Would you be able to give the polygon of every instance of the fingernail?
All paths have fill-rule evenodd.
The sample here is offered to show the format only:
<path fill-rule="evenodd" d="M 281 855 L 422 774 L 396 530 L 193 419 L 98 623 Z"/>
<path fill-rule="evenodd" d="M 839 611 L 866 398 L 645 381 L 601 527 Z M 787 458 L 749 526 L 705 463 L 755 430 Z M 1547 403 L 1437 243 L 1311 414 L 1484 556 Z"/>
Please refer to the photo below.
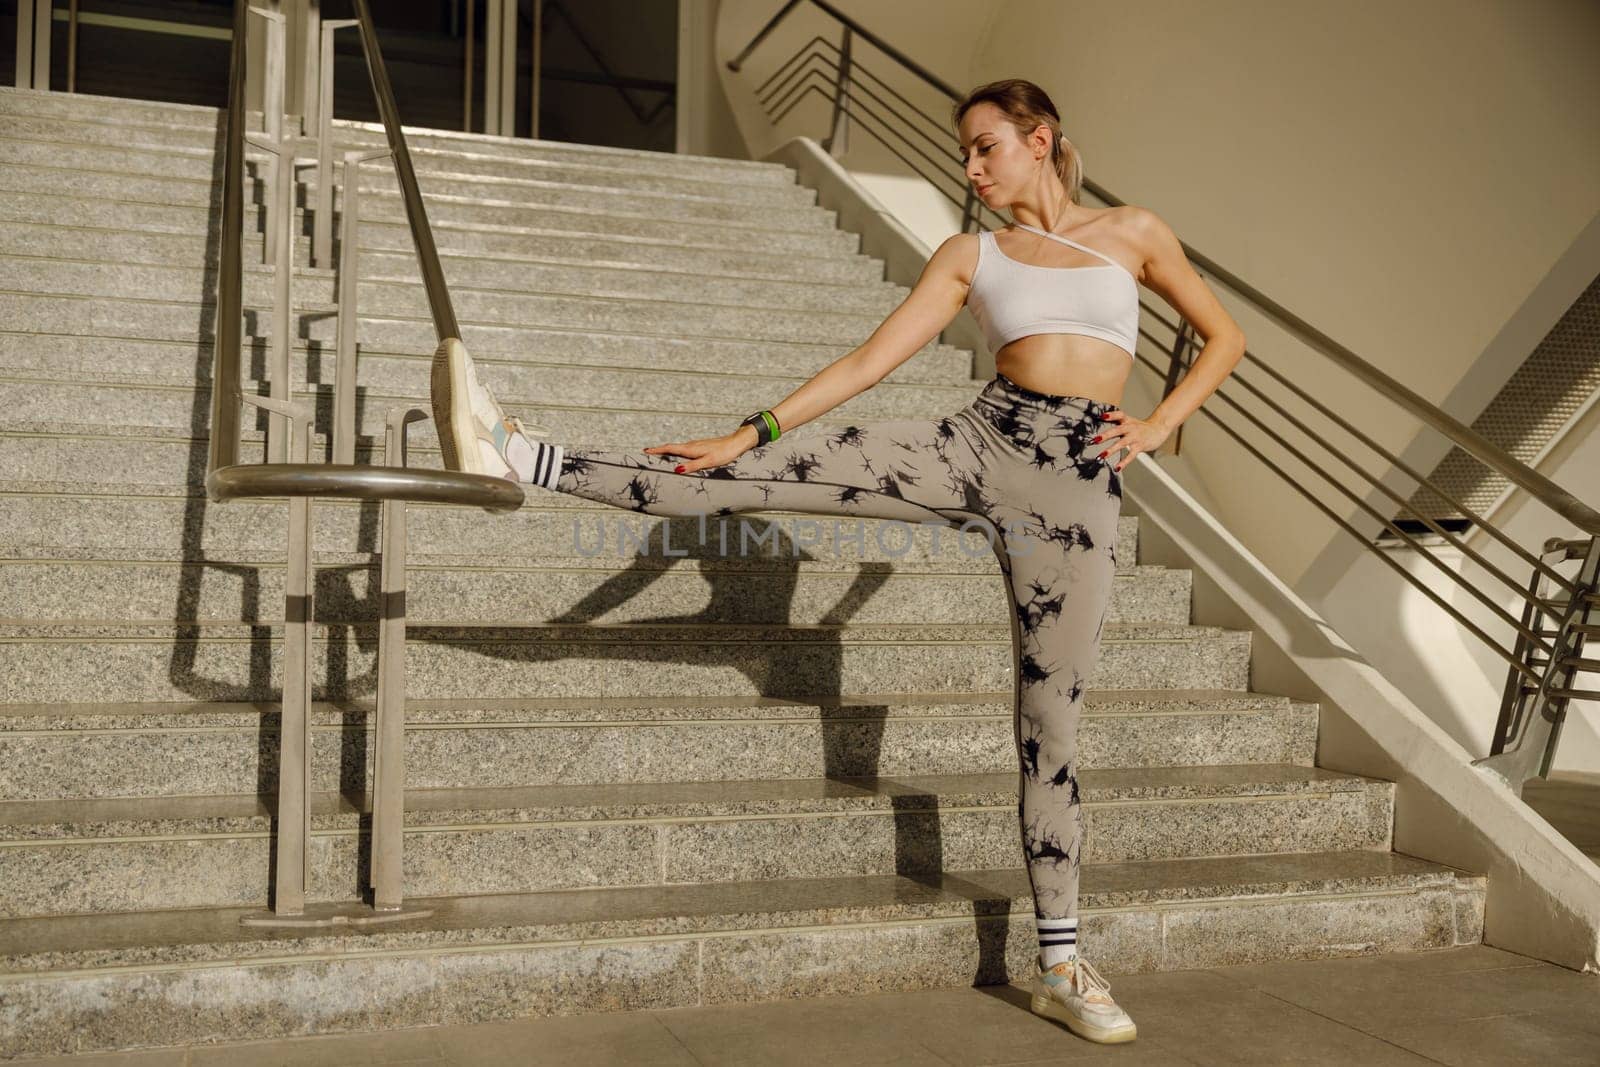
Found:
<path fill-rule="evenodd" d="M 1102 436 L 1097 436 L 1092 439 L 1091 443 L 1097 443 L 1102 440 Z"/>
<path fill-rule="evenodd" d="M 1097 459 L 1103 459 L 1107 454 L 1107 452 L 1101 452 L 1097 457 Z"/>
<path fill-rule="evenodd" d="M 684 473 L 686 469 L 685 465 L 679 465 L 676 467 L 675 472 L 678 473 Z"/>

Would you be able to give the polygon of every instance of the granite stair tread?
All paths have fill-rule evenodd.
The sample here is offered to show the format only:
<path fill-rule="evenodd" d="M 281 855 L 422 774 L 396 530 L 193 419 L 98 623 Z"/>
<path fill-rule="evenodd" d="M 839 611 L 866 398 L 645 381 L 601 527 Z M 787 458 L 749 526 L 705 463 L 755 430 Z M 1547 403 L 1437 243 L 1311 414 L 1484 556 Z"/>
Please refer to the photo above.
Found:
<path fill-rule="evenodd" d="M 535 824 L 575 820 L 592 822 L 799 815 L 806 813 L 933 810 L 962 805 L 1012 808 L 1017 803 L 1017 774 L 1002 772 L 882 777 L 710 781 L 463 788 L 407 789 L 404 826 L 415 829 L 498 823 Z M 0 839 L 14 842 L 115 837 L 229 834 L 265 830 L 277 816 L 273 795 L 224 794 L 198 797 L 152 797 L 0 802 Z M 1325 769 L 1284 764 L 1248 764 L 1219 766 L 1086 769 L 1078 775 L 1085 805 L 1283 796 L 1389 789 L 1390 783 Z M 310 795 L 312 831 L 355 830 L 368 824 L 371 797 L 315 790 Z"/>
<path fill-rule="evenodd" d="M 687 231 L 716 228 L 727 232 L 716 236 L 734 239 L 765 233 L 808 237 L 804 243 L 825 247 L 851 248 L 852 236 L 836 227 L 836 212 L 811 204 L 785 203 L 594 185 L 549 182 L 539 197 L 515 196 L 515 190 L 491 186 L 495 196 L 467 195 L 438 191 L 441 185 L 426 174 L 418 174 L 419 187 L 429 213 L 442 221 L 526 225 L 533 221 L 606 211 L 614 221 L 654 221 Z M 90 197 L 119 204 L 212 208 L 221 202 L 212 182 L 175 177 L 145 176 L 0 161 L 0 186 L 7 194 L 26 193 Z M 360 210 L 362 220 L 401 217 L 404 209 L 397 189 L 372 188 L 363 191 Z M 262 194 L 259 179 L 246 179 L 247 200 L 259 205 Z M 620 192 L 635 202 L 619 210 L 613 202 Z"/>
<path fill-rule="evenodd" d="M 209 381 L 209 364 L 197 371 L 196 359 L 209 360 L 210 340 L 123 337 L 90 333 L 23 333 L 0 331 L 0 366 L 6 373 L 53 374 L 66 370 L 85 382 L 124 380 L 131 372 L 144 380 L 195 386 Z M 486 367 L 563 367 L 570 371 L 591 370 L 662 372 L 672 366 L 673 349 L 690 347 L 690 341 L 657 335 L 612 331 L 584 334 L 548 329 L 529 329 L 525 336 L 568 345 L 558 354 L 533 347 L 510 351 L 506 345 L 473 347 L 474 361 Z M 794 341 L 776 341 L 727 346 L 728 355 L 738 358 L 719 368 L 720 377 L 798 383 L 847 351 L 839 347 Z M 899 366 L 876 389 L 906 384 L 946 386 L 959 384 L 976 392 L 984 383 L 965 375 L 971 354 L 936 342 Z M 362 344 L 363 365 L 372 360 L 406 361 L 428 366 L 433 350 L 392 345 Z M 110 371 L 103 366 L 103 345 L 115 342 L 128 368 Z M 290 353 L 303 363 L 312 353 L 327 354 L 326 345 L 297 340 Z M 7 426 L 43 433 L 51 426 L 7 419 Z M 93 424 L 72 425 L 75 432 L 92 432 Z"/>
<path fill-rule="evenodd" d="M 525 246 L 469 251 L 450 239 L 474 233 L 498 233 L 500 229 L 470 228 L 436 233 L 440 256 L 448 275 L 452 266 L 471 266 L 481 270 L 550 267 L 641 271 L 662 276 L 725 277 L 845 289 L 884 286 L 882 261 L 863 253 L 849 256 L 800 254 L 775 256 L 758 249 L 732 250 L 713 245 L 606 234 L 585 234 L 573 231 L 525 231 Z M 51 257 L 163 265 L 213 264 L 219 254 L 203 232 L 185 233 L 112 225 L 87 225 L 82 222 L 12 221 L 0 231 L 0 251 L 37 256 L 42 248 Z M 416 272 L 409 236 L 398 224 L 376 223 L 362 227 L 360 245 L 363 263 L 374 257 L 380 270 L 389 271 L 394 260 L 403 260 Z M 262 263 L 262 237 L 247 233 L 242 245 L 245 270 L 271 270 Z M 296 246 L 296 269 L 308 270 L 309 248 L 303 240 Z"/>
<path fill-rule="evenodd" d="M 408 642 L 592 642 L 733 643 L 761 645 L 847 642 L 931 645 L 985 643 L 1012 644 L 1009 621 L 960 623 L 883 622 L 879 623 L 726 623 L 693 619 L 616 623 L 572 623 L 485 619 L 479 624 L 432 623 L 425 619 L 407 619 Z M 280 630 L 283 623 L 228 620 L 156 620 L 104 619 L 89 617 L 40 620 L 0 618 L 0 641 L 33 640 L 171 640 L 179 636 L 195 640 L 260 640 L 262 630 Z M 1107 622 L 1103 630 L 1103 642 L 1194 642 L 1248 636 L 1252 631 L 1233 627 L 1139 621 Z M 313 641 L 326 638 L 326 629 L 336 629 L 342 641 L 347 630 L 376 627 L 376 623 L 313 623 Z"/>
<path fill-rule="evenodd" d="M 0 86 L 0 117 L 100 131 L 114 143 L 139 143 L 139 131 L 177 131 L 189 137 L 195 146 L 213 146 L 220 110 L 213 107 L 81 94 L 48 93 Z M 428 128 L 402 125 L 414 153 L 423 145 L 443 145 L 461 152 L 492 152 L 496 158 L 557 157 L 615 161 L 618 166 L 669 159 L 695 164 L 709 174 L 733 175 L 755 181 L 781 184 L 794 181 L 791 170 L 781 164 L 733 158 L 672 153 Z M 380 144 L 384 136 L 382 124 L 336 118 L 334 127 L 345 141 Z"/>
<path fill-rule="evenodd" d="M 513 208 L 553 198 L 624 192 L 645 202 L 671 202 L 682 207 L 701 207 L 719 219 L 724 211 L 737 216 L 751 208 L 765 208 L 806 226 L 831 218 L 832 213 L 816 206 L 815 191 L 793 184 L 752 184 L 656 175 L 645 181 L 630 173 L 547 164 L 561 173 L 541 173 L 525 163 L 517 167 L 524 174 L 473 174 L 464 168 L 475 162 L 474 157 L 424 150 L 413 160 L 420 189 L 430 201 Z M 189 150 L 186 158 L 198 165 L 191 168 L 141 167 L 131 175 L 126 167 L 138 167 L 140 155 L 186 153 L 183 148 L 145 150 L 136 145 L 77 145 L 18 130 L 0 115 L 0 185 L 48 191 L 47 175 L 63 175 L 75 190 L 116 189 L 114 178 L 129 182 L 120 189 L 122 198 L 144 200 L 163 188 L 171 191 L 159 201 L 205 202 L 216 196 L 211 153 Z M 398 197 L 398 183 L 392 171 L 370 166 L 362 171 L 361 197 Z M 248 199 L 259 203 L 266 181 L 257 168 L 248 168 L 245 177 Z M 317 184 L 314 169 L 305 169 L 296 182 L 313 195 Z M 335 190 L 335 211 L 342 195 L 342 185 Z M 91 167 L 82 164 L 84 157 L 94 159 Z M 302 206 L 313 197 L 301 196 Z"/>
<path fill-rule="evenodd" d="M 481 263 L 480 257 L 440 256 L 452 293 L 535 294 L 674 302 L 686 297 L 697 303 L 793 309 L 827 301 L 842 302 L 858 310 L 883 314 L 910 291 L 906 287 L 885 281 L 802 279 L 784 278 L 765 281 L 735 274 L 664 270 L 651 264 L 611 264 L 570 257 L 514 260 L 503 259 L 505 277 L 462 278 L 464 260 Z M 210 274 L 210 268 L 190 262 L 0 252 L 0 286 L 12 292 L 33 292 L 66 295 L 115 295 L 128 287 L 127 272 L 137 270 L 142 282 L 181 281 L 178 299 L 187 299 L 199 288 L 194 279 Z M 364 287 L 381 286 L 420 291 L 422 279 L 413 261 L 402 263 L 403 254 L 377 250 L 363 254 L 360 276 Z M 308 284 L 327 283 L 336 277 L 335 269 L 299 266 L 294 269 L 296 304 L 317 303 L 305 299 Z M 251 262 L 245 266 L 246 286 L 269 283 L 275 272 L 272 267 Z M 695 286 L 678 297 L 666 297 L 655 291 L 687 280 Z M 60 267 L 62 278 L 46 281 L 40 272 Z"/>
<path fill-rule="evenodd" d="M 407 552 L 407 572 L 446 569 L 454 571 L 537 572 L 572 569 L 616 571 L 615 563 L 581 555 L 545 555 L 531 559 L 526 553 L 510 550 L 502 554 L 446 554 Z M 696 570 L 706 569 L 748 573 L 855 573 L 862 561 L 826 558 L 737 557 L 714 555 L 688 557 L 645 555 L 630 559 L 628 568 L 670 570 L 692 562 Z M 82 546 L 10 542 L 0 545 L 0 563 L 79 561 L 112 565 L 137 564 L 199 565 L 206 561 L 178 559 L 156 547 L 133 545 L 99 548 Z M 994 576 L 1000 572 L 991 558 L 913 560 L 905 565 L 917 574 Z M 317 567 L 379 566 L 381 551 L 349 551 L 318 548 L 313 555 Z M 228 562 L 234 565 L 284 566 L 286 554 L 244 552 L 232 556 Z M 1174 573 L 1175 569 L 1158 564 L 1117 563 L 1117 576 L 1146 577 Z"/>
<path fill-rule="evenodd" d="M 768 325 L 756 330 L 713 321 L 744 312 L 738 307 L 717 306 L 715 315 L 697 315 L 706 307 L 685 301 L 652 303 L 649 316 L 631 314 L 629 302 L 614 298 L 586 298 L 581 309 L 614 317 L 586 324 L 571 322 L 531 325 L 460 315 L 462 338 L 475 355 L 528 350 L 531 340 L 561 335 L 599 335 L 598 341 L 638 343 L 640 337 L 664 346 L 660 365 L 671 366 L 672 347 L 799 346 L 782 350 L 804 355 L 821 349 L 832 351 L 835 359 L 860 341 L 860 326 L 877 318 L 857 312 L 825 312 L 822 319 L 795 309 L 775 309 L 766 315 Z M 213 307 L 209 296 L 189 301 L 139 299 L 123 296 L 12 293 L 0 291 L 0 314 L 26 308 L 40 317 L 41 333 L 119 341 L 187 341 L 193 350 L 208 348 L 209 334 L 199 328 Z M 421 316 L 392 312 L 379 315 L 362 311 L 358 341 L 364 351 L 398 345 L 417 354 L 431 353 L 437 342 L 431 321 Z M 335 338 L 334 325 L 324 309 L 301 306 L 302 327 L 327 353 Z M 272 337 L 268 316 L 256 311 L 256 326 L 247 337 L 258 344 Z M 912 357 L 937 351 L 949 356 L 953 350 L 934 339 Z M 715 353 L 702 352 L 700 359 L 711 359 Z M 970 364 L 970 352 L 957 362 Z"/>
<path fill-rule="evenodd" d="M 1012 691 L 951 691 L 931 693 L 857 693 L 820 703 L 779 697 L 691 695 L 407 699 L 407 726 L 459 723 L 588 723 L 624 721 L 683 722 L 713 717 L 757 721 L 795 717 L 834 717 L 862 707 L 878 717 L 939 717 L 1011 714 Z M 274 701 L 153 701 L 149 702 L 37 703 L 0 703 L 0 732 L 106 726 L 184 729 L 252 723 L 281 709 Z M 1138 689 L 1090 690 L 1083 696 L 1084 715 L 1204 715 L 1225 712 L 1274 711 L 1298 703 L 1286 695 L 1235 689 Z M 313 701 L 309 716 L 314 725 L 343 725 L 351 715 L 369 716 L 375 707 L 370 698 L 335 702 Z"/>
<path fill-rule="evenodd" d="M 240 926 L 241 916 L 260 914 L 257 908 L 196 908 L 0 919 L 0 980 L 88 971 L 279 959 L 300 956 L 337 957 L 349 952 L 403 954 L 500 945 L 702 935 L 730 931 L 925 922 L 1003 916 L 1032 934 L 1034 907 L 1026 871 L 1018 868 L 762 880 L 406 899 L 408 905 L 434 908 L 432 916 L 362 929 L 292 930 Z M 1117 909 L 1176 908 L 1211 903 L 1225 906 L 1342 895 L 1387 894 L 1425 888 L 1454 889 L 1460 871 L 1395 852 L 1360 850 L 1083 864 L 1079 912 L 1089 924 L 1097 914 Z"/>

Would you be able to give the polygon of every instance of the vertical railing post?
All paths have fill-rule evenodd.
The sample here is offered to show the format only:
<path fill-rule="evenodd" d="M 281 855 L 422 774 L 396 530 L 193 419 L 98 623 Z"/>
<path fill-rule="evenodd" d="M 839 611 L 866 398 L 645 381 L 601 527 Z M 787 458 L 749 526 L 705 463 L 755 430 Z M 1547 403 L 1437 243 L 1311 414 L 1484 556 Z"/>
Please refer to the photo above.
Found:
<path fill-rule="evenodd" d="M 289 440 L 290 424 L 282 406 L 289 404 L 294 386 L 289 366 L 292 346 L 292 290 L 294 249 L 295 149 L 301 138 L 287 135 L 283 127 L 285 19 L 281 12 L 250 6 L 249 11 L 265 19 L 268 25 L 265 118 L 266 137 L 249 141 L 269 155 L 271 162 L 265 200 L 264 258 L 274 266 L 274 302 L 270 341 L 270 396 L 279 403 L 270 409 L 266 454 L 267 462 L 284 463 L 294 446 Z"/>
<path fill-rule="evenodd" d="M 821 145 L 833 158 L 840 158 L 847 148 L 848 116 L 845 108 L 846 94 L 851 82 L 851 62 L 853 31 L 847 24 L 843 29 L 838 76 L 835 87 L 835 94 L 829 134 Z"/>
<path fill-rule="evenodd" d="M 79 0 L 70 0 L 69 8 L 68 27 L 67 68 L 66 91 L 70 93 L 76 93 L 76 80 L 79 22 Z"/>
<path fill-rule="evenodd" d="M 267 140 L 282 149 L 285 88 L 285 28 L 283 15 L 279 12 L 253 6 L 250 10 L 267 21 L 268 29 L 265 45 L 264 96 L 263 102 L 264 130 Z M 286 164 L 280 151 L 273 153 L 265 178 L 263 202 L 266 210 L 263 244 L 263 265 L 275 262 L 277 237 L 274 219 L 279 185 L 293 185 L 293 166 L 292 157 Z"/>
<path fill-rule="evenodd" d="M 274 302 L 271 331 L 271 397 L 286 402 L 291 398 L 293 387 L 291 360 L 293 340 L 292 311 L 294 192 L 294 153 L 289 141 L 280 140 L 276 157 L 277 183 L 274 193 L 274 216 L 268 230 L 276 236 L 274 262 Z M 288 420 L 282 415 L 273 411 L 269 417 L 267 462 L 284 462 L 290 449 Z"/>
<path fill-rule="evenodd" d="M 473 124 L 473 90 L 475 82 L 476 45 L 475 38 L 475 24 L 476 0 L 465 0 L 465 46 L 464 51 L 462 128 L 464 132 L 472 132 Z"/>
<path fill-rule="evenodd" d="M 375 911 L 397 911 L 403 907 L 403 831 L 405 760 L 404 746 L 407 507 L 404 501 L 390 499 L 382 503 L 383 534 L 379 594 L 380 622 L 373 768 L 370 877 L 374 894 L 373 906 Z M 398 409 L 389 413 L 385 438 L 385 463 L 391 466 L 406 466 L 406 424 L 427 418 L 419 409 Z"/>
<path fill-rule="evenodd" d="M 297 106 L 301 117 L 302 132 L 309 136 L 319 113 L 322 86 L 321 61 L 323 53 L 319 50 L 321 18 L 320 0 L 296 0 L 296 13 L 300 31 L 295 46 L 298 62 L 299 85 Z"/>
<path fill-rule="evenodd" d="M 358 301 L 360 270 L 359 239 L 359 169 L 362 162 L 387 156 L 391 153 L 385 149 L 371 153 L 349 152 L 344 155 L 337 301 L 336 358 L 334 393 L 334 462 L 348 464 L 355 463 L 358 333 Z M 386 452 L 385 462 L 392 465 L 393 461 Z"/>
<path fill-rule="evenodd" d="M 320 58 L 320 73 L 317 95 L 318 106 L 317 129 L 317 197 L 314 211 L 312 260 L 315 267 L 326 268 L 332 256 L 333 172 L 334 56 L 334 34 L 338 29 L 360 25 L 357 19 L 323 21 L 321 25 Z"/>
<path fill-rule="evenodd" d="M 276 913 L 296 916 L 304 911 L 311 869 L 310 853 L 312 737 L 310 727 L 311 665 L 310 656 L 314 587 L 311 534 L 311 496 L 297 495 L 289 499 L 288 562 L 286 580 L 284 654 L 281 691 Z M 306 417 L 295 436 L 291 462 L 306 463 L 313 420 Z"/>
<path fill-rule="evenodd" d="M 539 137 L 540 123 L 542 64 L 542 28 L 544 12 L 544 0 L 533 0 L 533 11 L 531 37 L 531 69 L 530 82 L 531 104 L 531 127 L 529 136 L 536 139 Z"/>

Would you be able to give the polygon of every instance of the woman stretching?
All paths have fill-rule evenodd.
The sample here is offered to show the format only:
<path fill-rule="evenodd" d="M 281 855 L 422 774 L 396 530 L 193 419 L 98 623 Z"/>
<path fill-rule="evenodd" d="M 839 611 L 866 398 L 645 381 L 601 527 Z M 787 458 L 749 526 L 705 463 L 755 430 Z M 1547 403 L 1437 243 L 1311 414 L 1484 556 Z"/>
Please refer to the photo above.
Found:
<path fill-rule="evenodd" d="M 962 526 L 974 522 L 992 539 L 1013 607 L 1014 703 L 1021 842 L 1034 896 L 1040 955 L 1031 1008 L 1095 1042 L 1131 1041 L 1137 1028 L 1109 995 L 1109 985 L 1077 951 L 1077 905 L 1082 838 L 1076 735 L 1085 686 L 1096 664 L 1113 579 L 1123 469 L 1135 455 L 1154 450 L 1220 384 L 1243 353 L 1244 335 L 1191 267 L 1170 228 L 1150 211 L 1132 206 L 1098 209 L 1078 205 L 1082 163 L 1046 93 L 1031 82 L 1010 79 L 974 89 L 953 111 L 967 178 L 986 206 L 1009 209 L 1015 223 L 1001 230 L 951 236 L 933 253 L 911 293 L 860 346 L 830 364 L 771 409 L 757 412 L 725 436 L 651 446 L 640 452 L 585 449 L 533 440 L 479 382 L 463 345 L 444 341 L 433 363 L 433 405 L 445 463 L 450 469 L 495 475 L 657 516 L 723 515 L 769 509 Z M 934 419 L 864 422 L 831 433 L 795 431 L 876 383 L 939 334 L 964 305 L 970 306 L 995 356 L 997 373 L 966 408 Z M 1138 338 L 1139 283 L 1161 294 L 1208 340 L 1193 368 L 1146 420 L 1118 408 Z"/>

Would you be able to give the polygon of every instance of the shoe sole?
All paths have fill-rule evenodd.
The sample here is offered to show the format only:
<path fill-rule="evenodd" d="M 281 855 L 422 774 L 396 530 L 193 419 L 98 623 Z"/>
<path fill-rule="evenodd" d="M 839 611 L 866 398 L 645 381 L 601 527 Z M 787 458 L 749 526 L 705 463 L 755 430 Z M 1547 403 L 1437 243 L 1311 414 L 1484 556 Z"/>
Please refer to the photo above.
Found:
<path fill-rule="evenodd" d="M 457 349 L 464 355 L 465 349 L 459 339 L 448 338 L 440 342 L 435 353 L 431 369 L 431 398 L 435 425 L 446 469 L 483 475 L 473 424 L 464 359 L 457 358 Z"/>
<path fill-rule="evenodd" d="M 1122 1043 L 1134 1040 L 1138 1029 L 1133 1025 L 1123 1028 L 1101 1028 L 1086 1022 L 1073 1015 L 1067 1007 L 1047 994 L 1034 993 L 1030 1009 L 1036 1014 L 1060 1022 L 1076 1035 L 1097 1043 Z"/>

